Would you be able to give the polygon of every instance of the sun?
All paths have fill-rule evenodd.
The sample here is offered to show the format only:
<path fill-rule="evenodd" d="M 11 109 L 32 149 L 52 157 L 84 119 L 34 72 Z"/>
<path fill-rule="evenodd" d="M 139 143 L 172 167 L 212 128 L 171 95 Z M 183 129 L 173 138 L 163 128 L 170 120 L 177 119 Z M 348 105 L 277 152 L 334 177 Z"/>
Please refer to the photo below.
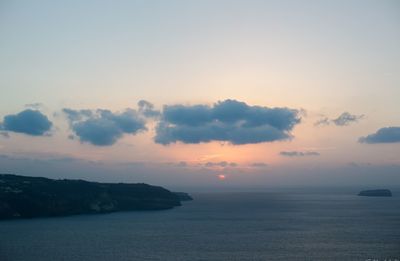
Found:
<path fill-rule="evenodd" d="M 218 177 L 218 179 L 222 181 L 226 179 L 226 175 L 222 174 L 219 174 Z"/>

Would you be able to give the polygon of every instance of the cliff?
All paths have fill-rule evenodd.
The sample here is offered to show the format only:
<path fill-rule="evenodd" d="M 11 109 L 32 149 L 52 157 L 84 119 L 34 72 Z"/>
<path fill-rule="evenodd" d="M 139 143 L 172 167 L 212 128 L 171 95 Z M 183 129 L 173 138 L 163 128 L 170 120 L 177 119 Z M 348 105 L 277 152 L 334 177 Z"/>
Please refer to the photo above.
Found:
<path fill-rule="evenodd" d="M 192 201 L 193 199 L 188 193 L 182 192 L 172 192 L 182 201 Z"/>
<path fill-rule="evenodd" d="M 81 180 L 54 180 L 46 178 L 21 176 L 6 174 L 0 174 L 0 219 L 17 218 L 27 218 L 53 216 L 60 216 L 80 214 L 103 213 L 119 211 L 144 210 L 159 210 L 168 209 L 181 205 L 179 196 L 164 188 L 145 184 L 105 183 L 90 182 Z"/>

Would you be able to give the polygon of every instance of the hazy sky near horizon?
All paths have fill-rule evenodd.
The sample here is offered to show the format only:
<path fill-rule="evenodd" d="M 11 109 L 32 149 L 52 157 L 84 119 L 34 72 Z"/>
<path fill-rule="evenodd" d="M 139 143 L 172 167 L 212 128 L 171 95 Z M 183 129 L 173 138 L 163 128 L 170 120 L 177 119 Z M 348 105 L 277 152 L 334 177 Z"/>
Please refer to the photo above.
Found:
<path fill-rule="evenodd" d="M 0 6 L 0 172 L 68 178 L 84 178 L 93 180 L 124 181 L 187 186 L 248 186 L 343 185 L 359 184 L 370 185 L 400 184 L 400 2 L 394 1 L 219 1 L 1 1 Z"/>

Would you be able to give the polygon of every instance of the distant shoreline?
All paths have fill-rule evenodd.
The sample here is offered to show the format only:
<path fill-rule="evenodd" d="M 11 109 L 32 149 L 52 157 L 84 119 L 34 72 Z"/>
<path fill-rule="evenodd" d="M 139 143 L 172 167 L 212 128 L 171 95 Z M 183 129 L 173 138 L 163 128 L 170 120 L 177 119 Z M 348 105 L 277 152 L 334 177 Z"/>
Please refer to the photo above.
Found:
<path fill-rule="evenodd" d="M 155 210 L 161 210 L 170 209 L 181 205 L 181 201 L 193 200 L 188 194 L 183 192 L 172 192 L 162 187 L 149 185 L 142 183 L 135 184 L 121 183 L 108 183 L 90 182 L 82 180 L 57 180 L 39 177 L 22 176 L 10 174 L 0 174 L 0 219 L 32 218 L 41 217 L 67 216 L 71 215 L 108 213 L 120 211 Z"/>

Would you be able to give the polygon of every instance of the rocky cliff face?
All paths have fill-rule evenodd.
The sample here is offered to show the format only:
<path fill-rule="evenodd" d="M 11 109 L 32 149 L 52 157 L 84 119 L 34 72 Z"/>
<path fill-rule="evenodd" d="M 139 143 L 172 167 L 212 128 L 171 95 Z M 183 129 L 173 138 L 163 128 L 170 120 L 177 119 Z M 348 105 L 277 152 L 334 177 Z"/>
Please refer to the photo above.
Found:
<path fill-rule="evenodd" d="M 145 184 L 131 184 L 117 183 L 119 184 L 90 182 L 79 180 L 54 180 L 45 178 L 29 177 L 5 174 L 0 174 L 0 219 L 15 218 L 28 218 L 50 216 L 59 216 L 79 214 L 102 213 L 119 211 L 142 210 L 157 210 L 168 209 L 181 205 L 179 196 L 161 187 L 153 186 Z"/>

